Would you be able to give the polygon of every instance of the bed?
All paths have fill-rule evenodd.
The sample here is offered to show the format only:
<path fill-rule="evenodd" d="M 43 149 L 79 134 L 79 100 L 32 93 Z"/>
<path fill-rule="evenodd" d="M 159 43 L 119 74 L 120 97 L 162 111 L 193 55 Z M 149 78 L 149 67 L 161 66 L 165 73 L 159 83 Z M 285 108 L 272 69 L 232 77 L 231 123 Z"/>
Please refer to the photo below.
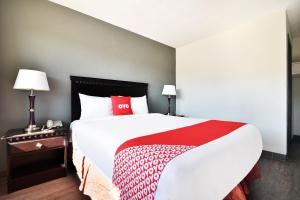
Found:
<path fill-rule="evenodd" d="M 94 96 L 107 97 L 116 95 L 137 97 L 147 95 L 148 87 L 147 83 L 142 83 L 78 77 L 71 76 L 71 99 L 72 121 L 73 162 L 77 169 L 78 175 L 82 182 L 80 189 L 93 199 L 118 199 L 120 194 L 116 186 L 112 182 L 114 170 L 115 154 L 118 148 L 126 141 L 143 136 L 148 136 L 153 134 L 191 126 L 210 121 L 206 119 L 188 118 L 170 116 L 154 113 L 136 115 L 114 116 L 99 118 L 80 120 L 80 101 L 78 95 L 80 93 Z M 246 177 L 256 164 L 262 152 L 262 144 L 260 132 L 254 125 L 246 124 L 243 126 L 234 130 L 229 134 L 200 146 L 194 148 L 179 155 L 173 159 L 165 166 L 158 182 L 157 188 L 155 192 L 155 199 L 163 200 L 198 199 L 214 200 L 223 199 Z"/>

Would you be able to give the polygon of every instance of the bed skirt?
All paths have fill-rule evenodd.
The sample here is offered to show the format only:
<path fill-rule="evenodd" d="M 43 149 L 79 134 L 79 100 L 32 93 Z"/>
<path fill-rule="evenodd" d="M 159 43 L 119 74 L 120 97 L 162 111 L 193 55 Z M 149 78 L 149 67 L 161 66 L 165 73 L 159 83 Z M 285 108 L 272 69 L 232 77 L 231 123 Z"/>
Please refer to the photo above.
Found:
<path fill-rule="evenodd" d="M 114 187 L 112 183 L 108 181 L 104 176 L 103 178 L 101 171 L 84 155 L 83 155 L 81 151 L 75 147 L 73 147 L 73 163 L 76 169 L 77 173 L 78 176 L 81 182 L 79 188 L 80 191 L 84 194 L 88 196 L 93 200 L 117 200 L 119 196 L 119 194 L 118 189 Z"/>
<path fill-rule="evenodd" d="M 82 153 L 78 148 L 74 147 L 73 150 L 73 162 L 76 168 L 77 174 L 81 182 L 79 189 L 82 193 L 88 196 L 93 200 L 119 200 L 119 191 L 107 178 L 103 177 L 101 171 L 84 155 Z M 226 200 L 247 200 L 247 194 L 249 194 L 249 186 L 252 182 L 260 177 L 260 170 L 256 164 L 246 177 L 223 199 Z"/>

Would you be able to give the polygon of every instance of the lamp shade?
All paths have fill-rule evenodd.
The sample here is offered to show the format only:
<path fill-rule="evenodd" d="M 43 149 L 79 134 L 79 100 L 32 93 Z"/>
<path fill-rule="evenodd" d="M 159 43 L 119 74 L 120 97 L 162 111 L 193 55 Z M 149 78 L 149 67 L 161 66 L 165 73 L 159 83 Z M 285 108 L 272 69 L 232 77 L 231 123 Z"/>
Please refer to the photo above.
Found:
<path fill-rule="evenodd" d="M 162 95 L 176 95 L 176 90 L 175 85 L 164 85 L 163 92 L 162 90 Z"/>
<path fill-rule="evenodd" d="M 31 90 L 46 91 L 50 91 L 47 79 L 46 73 L 44 72 L 33 70 L 24 69 L 20 69 L 17 76 L 13 89 L 27 90 Z"/>

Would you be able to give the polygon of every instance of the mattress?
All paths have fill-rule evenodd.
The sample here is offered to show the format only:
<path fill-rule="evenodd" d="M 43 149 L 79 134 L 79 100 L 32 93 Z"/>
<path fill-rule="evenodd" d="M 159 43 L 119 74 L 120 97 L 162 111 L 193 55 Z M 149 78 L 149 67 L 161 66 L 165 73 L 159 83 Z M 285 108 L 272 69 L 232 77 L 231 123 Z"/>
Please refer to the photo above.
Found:
<path fill-rule="evenodd" d="M 160 200 L 199 199 L 213 200 L 222 199 L 243 179 L 257 162 L 262 151 L 262 142 L 259 130 L 253 125 L 248 124 L 231 133 L 218 139 L 195 148 L 178 156 L 169 162 L 165 168 L 160 178 L 156 192 L 155 198 Z M 114 116 L 96 119 L 82 120 L 73 121 L 71 125 L 73 145 L 81 151 L 95 166 L 108 183 L 112 181 L 114 158 L 115 153 L 118 147 L 127 140 L 142 136 L 161 132 L 183 127 L 207 121 L 206 119 L 186 118 L 156 114 Z"/>

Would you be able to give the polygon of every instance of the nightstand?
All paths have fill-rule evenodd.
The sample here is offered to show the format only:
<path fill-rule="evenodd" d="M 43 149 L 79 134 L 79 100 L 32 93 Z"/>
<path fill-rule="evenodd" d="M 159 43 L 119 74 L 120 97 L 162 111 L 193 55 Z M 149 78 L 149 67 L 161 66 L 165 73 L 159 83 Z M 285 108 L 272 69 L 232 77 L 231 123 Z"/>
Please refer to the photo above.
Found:
<path fill-rule="evenodd" d="M 2 139 L 6 140 L 7 152 L 7 182 L 8 192 L 11 192 L 28 187 L 61 177 L 66 176 L 67 172 L 67 150 L 69 134 L 69 127 L 62 127 L 51 131 L 46 132 L 46 131 L 30 133 L 24 133 L 22 129 L 13 129 L 8 131 Z"/>

